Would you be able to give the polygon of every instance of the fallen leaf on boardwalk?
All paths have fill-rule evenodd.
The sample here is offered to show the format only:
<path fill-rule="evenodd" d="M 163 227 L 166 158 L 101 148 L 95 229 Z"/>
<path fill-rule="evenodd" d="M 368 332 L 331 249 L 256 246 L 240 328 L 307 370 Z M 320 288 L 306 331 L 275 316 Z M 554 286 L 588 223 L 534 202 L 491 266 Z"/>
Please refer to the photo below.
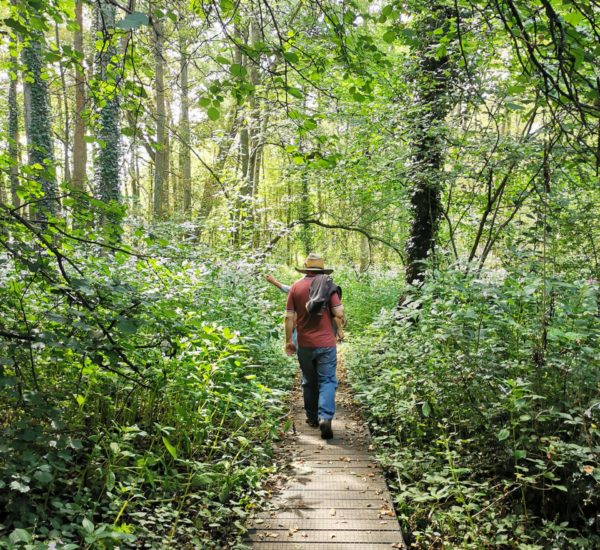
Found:
<path fill-rule="evenodd" d="M 309 535 L 306 533 L 301 533 L 301 536 L 305 538 Z"/>
<path fill-rule="evenodd" d="M 383 525 L 387 525 L 389 523 L 386 521 L 380 521 L 379 523 Z"/>
<path fill-rule="evenodd" d="M 374 449 L 374 445 L 370 444 L 368 448 L 369 451 L 373 451 Z"/>
<path fill-rule="evenodd" d="M 333 533 L 332 535 L 329 536 L 332 538 L 332 539 L 336 537 Z"/>
<path fill-rule="evenodd" d="M 331 511 L 329 512 L 331 516 L 335 516 L 336 514 L 336 509 L 333 508 L 329 510 Z"/>
<path fill-rule="evenodd" d="M 279 535 L 276 533 L 270 533 L 270 532 L 266 534 L 267 537 L 276 538 L 278 538 Z"/>
<path fill-rule="evenodd" d="M 371 478 L 375 476 L 375 474 L 373 473 L 368 473 L 368 477 L 372 477 Z"/>
<path fill-rule="evenodd" d="M 298 530 L 298 527 L 292 527 L 294 528 L 290 528 L 288 533 L 288 537 L 292 537 Z"/>
<path fill-rule="evenodd" d="M 256 524 L 260 524 L 264 523 L 264 519 L 263 519 L 257 518 L 259 519 L 255 519 L 254 522 Z"/>

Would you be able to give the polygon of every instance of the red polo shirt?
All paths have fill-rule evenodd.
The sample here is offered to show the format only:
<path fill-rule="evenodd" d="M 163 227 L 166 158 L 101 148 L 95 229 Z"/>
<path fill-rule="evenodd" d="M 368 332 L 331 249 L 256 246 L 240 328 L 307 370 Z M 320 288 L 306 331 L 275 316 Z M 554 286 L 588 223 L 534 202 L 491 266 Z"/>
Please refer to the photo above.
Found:
<path fill-rule="evenodd" d="M 293 284 L 288 294 L 286 310 L 297 314 L 297 321 L 298 343 L 299 347 L 315 348 L 320 347 L 336 347 L 336 339 L 333 328 L 333 317 L 330 310 L 342 304 L 337 293 L 333 293 L 330 298 L 329 305 L 321 316 L 315 314 L 311 315 L 306 311 L 306 304 L 309 299 L 309 291 L 313 276 L 308 275 Z"/>

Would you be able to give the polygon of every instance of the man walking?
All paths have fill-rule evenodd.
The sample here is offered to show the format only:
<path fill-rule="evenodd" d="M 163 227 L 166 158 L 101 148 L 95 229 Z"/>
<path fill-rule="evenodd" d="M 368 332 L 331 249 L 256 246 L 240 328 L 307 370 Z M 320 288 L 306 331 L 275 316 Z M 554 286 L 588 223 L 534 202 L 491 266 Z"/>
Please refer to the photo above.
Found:
<path fill-rule="evenodd" d="M 335 391 L 337 387 L 336 368 L 337 363 L 336 340 L 333 322 L 339 322 L 340 327 L 344 318 L 344 311 L 341 302 L 341 291 L 328 275 L 334 270 L 325 268 L 323 258 L 311 252 L 301 268 L 296 270 L 306 275 L 293 284 L 288 294 L 285 323 L 286 341 L 286 353 L 291 356 L 297 351 L 292 339 L 295 318 L 296 323 L 298 346 L 297 353 L 302 373 L 302 384 L 307 423 L 313 427 L 319 427 L 323 439 L 333 438 L 332 421 L 335 411 Z"/>

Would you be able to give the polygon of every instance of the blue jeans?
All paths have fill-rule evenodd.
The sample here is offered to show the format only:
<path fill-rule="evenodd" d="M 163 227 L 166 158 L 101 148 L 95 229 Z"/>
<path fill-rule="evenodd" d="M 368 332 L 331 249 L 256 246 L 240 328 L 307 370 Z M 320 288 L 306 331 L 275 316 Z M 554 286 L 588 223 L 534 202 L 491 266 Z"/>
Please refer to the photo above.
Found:
<path fill-rule="evenodd" d="M 336 366 L 337 362 L 336 347 L 307 348 L 299 347 L 297 352 L 302 374 L 302 384 L 305 410 L 309 421 L 315 421 L 322 419 L 331 420 L 335 412 L 335 392 L 338 384 L 336 376 Z"/>

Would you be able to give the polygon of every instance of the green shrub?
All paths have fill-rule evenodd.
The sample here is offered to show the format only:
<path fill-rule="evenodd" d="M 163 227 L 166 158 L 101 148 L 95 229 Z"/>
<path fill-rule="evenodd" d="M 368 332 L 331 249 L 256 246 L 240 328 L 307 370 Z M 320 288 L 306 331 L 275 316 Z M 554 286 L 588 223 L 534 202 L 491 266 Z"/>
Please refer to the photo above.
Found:
<path fill-rule="evenodd" d="M 261 483 L 272 469 L 271 442 L 279 435 L 284 414 L 283 398 L 293 376 L 293 363 L 284 358 L 280 348 L 281 305 L 268 299 L 251 261 L 201 258 L 189 247 L 149 241 L 143 246 L 143 256 L 130 254 L 125 244 L 121 253 L 94 246 L 56 240 L 56 247 L 69 257 L 64 278 L 54 256 L 47 250 L 29 248 L 39 264 L 32 268 L 26 251 L 20 259 L 2 258 L 0 285 L 2 330 L 14 336 L 0 341 L 0 432 L 0 547 L 47 548 L 49 543 L 61 548 L 134 546 L 154 548 L 182 544 L 210 549 L 236 543 L 242 530 L 241 522 L 262 492 Z M 25 252 L 28 245 L 23 238 L 20 244 Z"/>
<path fill-rule="evenodd" d="M 516 272 L 467 275 L 459 271 L 440 272 L 419 291 L 410 291 L 402 309 L 382 315 L 369 334 L 355 345 L 351 369 L 352 383 L 371 420 L 382 462 L 387 468 L 397 507 L 411 541 L 419 547 L 474 548 L 503 546 L 525 548 L 598 547 L 597 511 L 600 504 L 600 401 L 597 394 L 600 382 L 600 324 L 598 320 L 597 286 L 588 281 L 543 280 L 535 275 Z"/>

